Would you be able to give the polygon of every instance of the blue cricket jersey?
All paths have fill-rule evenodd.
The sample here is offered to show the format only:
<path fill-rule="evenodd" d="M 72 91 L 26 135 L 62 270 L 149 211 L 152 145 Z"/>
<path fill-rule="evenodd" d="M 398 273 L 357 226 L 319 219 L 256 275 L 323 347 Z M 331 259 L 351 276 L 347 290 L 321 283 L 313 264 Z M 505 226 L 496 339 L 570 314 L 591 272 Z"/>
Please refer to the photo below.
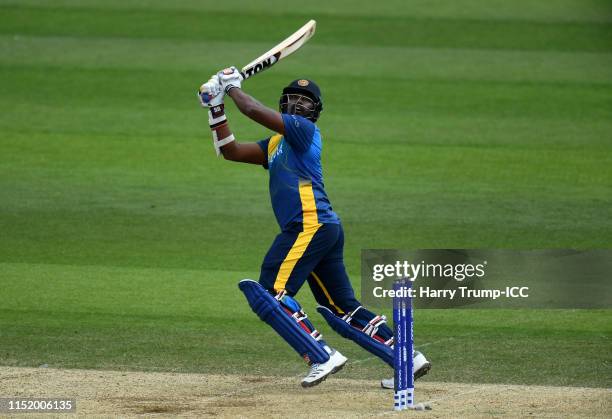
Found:
<path fill-rule="evenodd" d="M 269 170 L 269 188 L 273 210 L 281 230 L 285 230 L 293 223 L 302 223 L 304 229 L 327 223 L 336 224 L 340 223 L 338 216 L 334 213 L 324 188 L 321 162 L 322 140 L 318 127 L 308 119 L 297 115 L 282 114 L 285 130 L 285 136 L 278 134 L 257 143 L 267 155 L 267 164 L 263 166 Z"/>

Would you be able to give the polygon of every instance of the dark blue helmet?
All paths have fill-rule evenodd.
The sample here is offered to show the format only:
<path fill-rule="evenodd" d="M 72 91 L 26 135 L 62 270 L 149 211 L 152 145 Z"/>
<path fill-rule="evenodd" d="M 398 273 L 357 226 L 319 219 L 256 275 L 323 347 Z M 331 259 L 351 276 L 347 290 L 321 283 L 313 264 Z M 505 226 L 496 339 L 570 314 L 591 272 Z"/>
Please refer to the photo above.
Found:
<path fill-rule="evenodd" d="M 299 79 L 292 82 L 284 88 L 279 102 L 279 108 L 281 113 L 300 115 L 314 122 L 318 120 L 320 113 L 323 109 L 323 103 L 320 89 L 316 83 L 307 79 Z"/>

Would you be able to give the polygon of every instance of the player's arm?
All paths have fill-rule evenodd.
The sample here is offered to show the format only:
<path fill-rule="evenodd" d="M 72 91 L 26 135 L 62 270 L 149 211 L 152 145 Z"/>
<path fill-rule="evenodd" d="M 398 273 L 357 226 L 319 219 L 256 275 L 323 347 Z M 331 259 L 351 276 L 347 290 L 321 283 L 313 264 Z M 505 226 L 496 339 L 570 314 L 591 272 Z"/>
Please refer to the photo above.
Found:
<path fill-rule="evenodd" d="M 240 111 L 246 116 L 256 122 L 280 134 L 284 135 L 284 124 L 280 113 L 262 104 L 251 96 L 242 91 L 240 88 L 232 88 L 228 94 L 233 100 Z"/>
<path fill-rule="evenodd" d="M 224 158 L 228 160 L 239 162 L 263 165 L 267 163 L 267 159 L 260 146 L 256 143 L 239 143 L 236 141 L 232 141 L 221 147 L 221 152 Z M 224 125 L 220 126 L 217 130 L 217 134 L 218 138 L 225 138 L 232 135 L 228 122 Z"/>
<path fill-rule="evenodd" d="M 232 98 L 238 108 L 244 115 L 258 123 L 280 134 L 285 134 L 284 122 L 280 113 L 262 104 L 251 96 L 241 90 L 241 83 L 242 79 L 239 71 L 233 66 L 218 73 L 219 80 L 226 94 Z"/>

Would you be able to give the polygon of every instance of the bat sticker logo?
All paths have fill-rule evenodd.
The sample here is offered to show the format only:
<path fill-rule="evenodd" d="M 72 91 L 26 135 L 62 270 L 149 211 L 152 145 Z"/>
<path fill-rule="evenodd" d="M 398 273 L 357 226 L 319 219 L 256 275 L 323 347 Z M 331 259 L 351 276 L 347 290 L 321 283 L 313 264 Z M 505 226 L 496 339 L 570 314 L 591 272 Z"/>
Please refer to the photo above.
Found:
<path fill-rule="evenodd" d="M 280 52 L 274 55 L 273 55 L 250 68 L 245 71 L 245 75 L 246 74 L 248 78 L 270 67 L 275 64 L 279 60 Z"/>

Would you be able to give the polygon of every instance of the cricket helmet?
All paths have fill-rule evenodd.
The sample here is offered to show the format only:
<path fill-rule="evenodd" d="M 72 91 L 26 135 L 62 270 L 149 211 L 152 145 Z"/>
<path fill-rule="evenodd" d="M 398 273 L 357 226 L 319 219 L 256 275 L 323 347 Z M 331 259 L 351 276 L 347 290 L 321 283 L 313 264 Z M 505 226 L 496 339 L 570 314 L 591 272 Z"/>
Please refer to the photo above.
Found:
<path fill-rule="evenodd" d="M 305 79 L 298 79 L 291 82 L 288 86 L 283 89 L 279 104 L 279 108 L 282 113 L 295 114 L 300 115 L 314 122 L 318 120 L 320 113 L 323 109 L 323 103 L 320 89 L 316 83 L 311 80 Z"/>

